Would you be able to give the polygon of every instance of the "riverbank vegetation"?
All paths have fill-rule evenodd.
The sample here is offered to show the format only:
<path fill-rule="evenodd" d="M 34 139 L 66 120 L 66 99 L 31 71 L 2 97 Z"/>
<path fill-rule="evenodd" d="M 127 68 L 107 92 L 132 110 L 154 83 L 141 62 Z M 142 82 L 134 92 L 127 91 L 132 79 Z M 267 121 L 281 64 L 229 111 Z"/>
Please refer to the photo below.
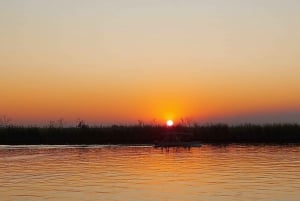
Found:
<path fill-rule="evenodd" d="M 119 125 L 107 126 L 98 126 L 91 127 L 82 122 L 75 127 L 69 127 L 55 126 L 51 125 L 47 127 L 26 127 L 9 125 L 0 127 L 0 144 L 10 145 L 39 144 L 124 144 L 150 144 L 161 141 L 165 138 L 166 133 L 175 132 L 181 132 L 188 133 L 192 136 L 187 140 L 194 141 L 199 141 L 205 143 L 300 143 L 300 125 L 296 124 L 277 124 L 259 125 L 247 124 L 235 126 L 231 126 L 224 124 L 214 124 L 185 126 L 179 125 L 171 127 L 161 126 L 140 125 L 126 126 Z"/>

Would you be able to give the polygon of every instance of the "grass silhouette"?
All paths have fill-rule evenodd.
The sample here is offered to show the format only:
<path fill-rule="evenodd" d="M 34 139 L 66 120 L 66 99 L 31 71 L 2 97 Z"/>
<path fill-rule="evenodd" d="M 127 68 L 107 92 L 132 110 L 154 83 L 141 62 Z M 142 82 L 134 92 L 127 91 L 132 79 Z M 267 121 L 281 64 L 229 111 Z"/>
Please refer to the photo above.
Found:
<path fill-rule="evenodd" d="M 90 127 L 82 122 L 76 127 L 70 127 L 68 128 L 51 126 L 42 128 L 40 127 L 24 127 L 11 125 L 0 128 L 0 144 L 5 145 L 25 145 L 30 144 L 34 145 L 39 144 L 95 144 L 151 144 L 155 142 L 163 140 L 167 132 L 186 132 L 192 134 L 191 141 L 200 141 L 204 143 L 300 143 L 300 125 L 296 124 L 275 124 L 259 125 L 247 124 L 235 126 L 229 126 L 225 124 L 215 124 L 186 126 L 178 125 L 170 128 L 165 126 L 135 125 L 131 126 L 125 126 L 119 125 L 95 127 Z"/>

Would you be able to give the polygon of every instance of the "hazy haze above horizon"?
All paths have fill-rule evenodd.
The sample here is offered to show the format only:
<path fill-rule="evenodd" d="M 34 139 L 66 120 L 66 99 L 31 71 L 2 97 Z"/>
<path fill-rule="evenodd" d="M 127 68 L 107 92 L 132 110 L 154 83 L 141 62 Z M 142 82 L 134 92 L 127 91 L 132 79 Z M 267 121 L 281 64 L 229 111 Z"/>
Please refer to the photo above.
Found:
<path fill-rule="evenodd" d="M 170 119 L 188 118 L 200 122 L 213 121 L 234 122 L 300 122 L 300 24 L 300 1 L 292 0 L 281 1 L 277 0 L 204 0 L 200 1 L 192 0 L 108 0 L 99 1 L 59 0 L 2 0 L 0 4 L 0 115 L 7 115 L 17 122 L 22 123 L 43 122 L 61 117 L 71 121 L 81 118 L 89 122 L 120 123 L 136 122 L 139 118 L 147 123 L 155 119 L 160 122 Z"/>

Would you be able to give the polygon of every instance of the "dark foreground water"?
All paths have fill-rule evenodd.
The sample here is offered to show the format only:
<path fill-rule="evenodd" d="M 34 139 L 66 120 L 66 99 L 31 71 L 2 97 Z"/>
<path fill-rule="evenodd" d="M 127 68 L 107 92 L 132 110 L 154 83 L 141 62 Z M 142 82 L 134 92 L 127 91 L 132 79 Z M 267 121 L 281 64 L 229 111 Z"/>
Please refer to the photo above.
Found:
<path fill-rule="evenodd" d="M 67 146 L 0 146 L 0 201 L 66 200 L 81 201 L 85 200 L 122 201 L 144 200 L 183 201 L 201 200 L 224 201 L 241 200 L 300 201 L 300 145 L 270 146 L 261 146 L 243 145 L 217 146 L 205 145 L 201 147 L 189 149 L 177 148 L 167 150 L 150 147 L 89 146 L 85 147 Z"/>

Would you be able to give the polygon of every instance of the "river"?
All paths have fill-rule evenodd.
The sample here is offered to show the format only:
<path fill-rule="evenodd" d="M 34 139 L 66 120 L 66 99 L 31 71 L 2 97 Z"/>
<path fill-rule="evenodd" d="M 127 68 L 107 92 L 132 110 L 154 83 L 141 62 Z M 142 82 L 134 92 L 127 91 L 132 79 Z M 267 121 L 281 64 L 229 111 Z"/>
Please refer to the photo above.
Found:
<path fill-rule="evenodd" d="M 50 146 L 0 146 L 0 201 L 32 201 L 45 200 L 52 201 L 63 200 L 82 201 L 86 200 L 121 201 L 203 201 L 261 200 L 268 201 L 280 200 L 289 201 L 300 201 L 300 145 L 204 145 L 200 147 L 188 149 L 180 148 L 161 149 L 150 146 Z"/>

